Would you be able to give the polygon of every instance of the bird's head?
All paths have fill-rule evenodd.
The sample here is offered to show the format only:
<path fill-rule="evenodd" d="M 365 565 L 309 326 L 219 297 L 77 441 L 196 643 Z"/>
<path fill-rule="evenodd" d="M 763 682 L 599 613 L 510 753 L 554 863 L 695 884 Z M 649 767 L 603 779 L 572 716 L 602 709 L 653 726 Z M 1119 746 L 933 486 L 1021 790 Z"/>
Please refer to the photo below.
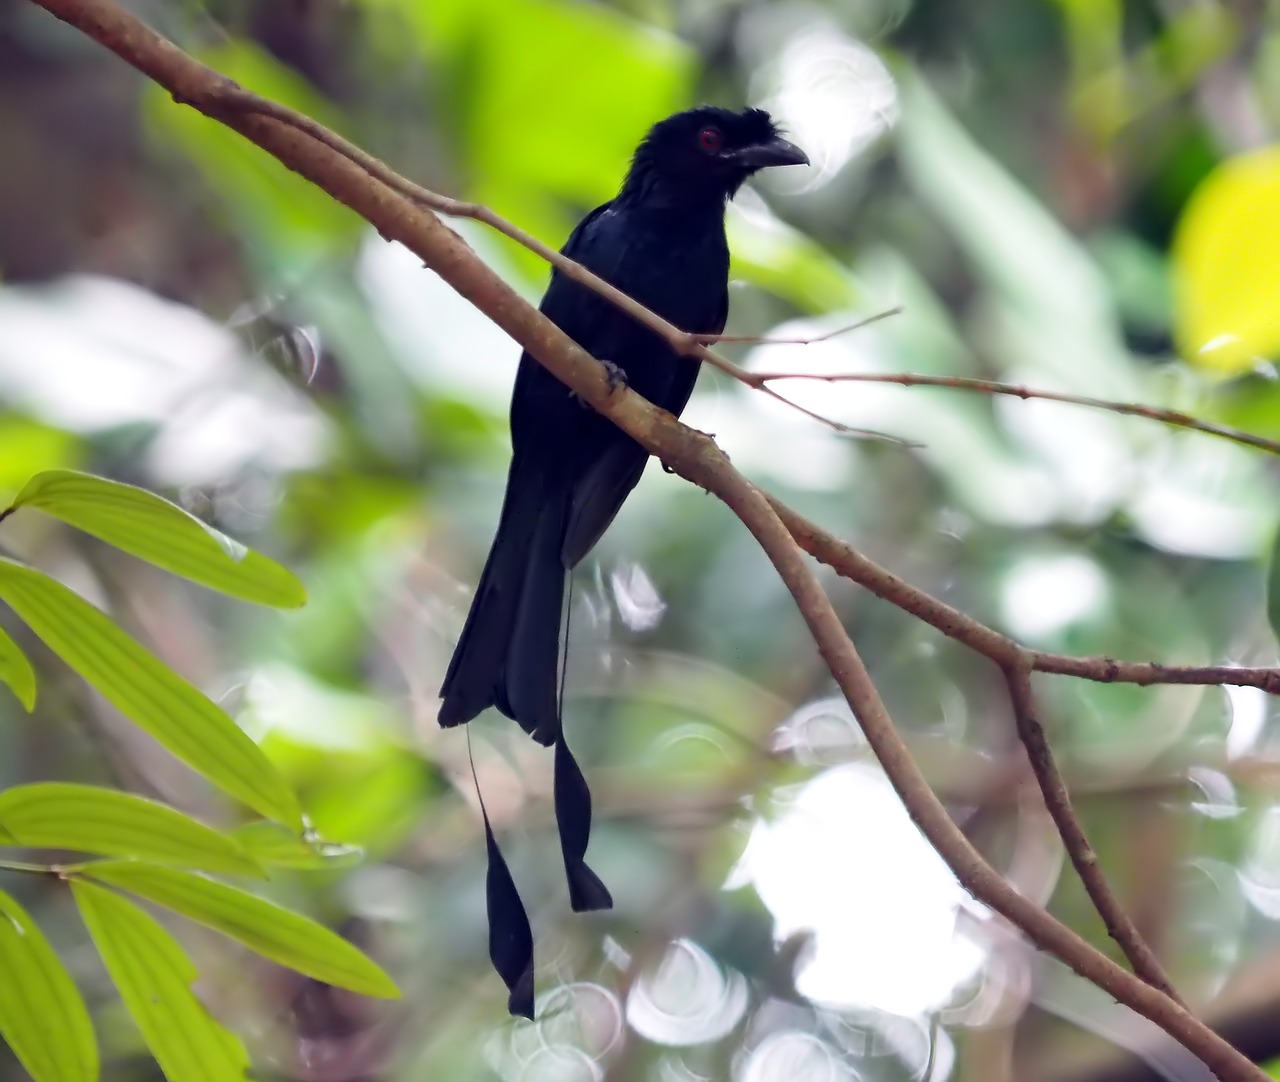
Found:
<path fill-rule="evenodd" d="M 748 109 L 741 112 L 705 105 L 673 115 L 655 124 L 637 149 L 623 192 L 668 203 L 699 203 L 709 198 L 722 200 L 731 197 L 748 177 L 761 169 L 773 166 L 808 164 L 808 158 L 798 147 L 782 138 L 770 115 L 762 109 Z"/>

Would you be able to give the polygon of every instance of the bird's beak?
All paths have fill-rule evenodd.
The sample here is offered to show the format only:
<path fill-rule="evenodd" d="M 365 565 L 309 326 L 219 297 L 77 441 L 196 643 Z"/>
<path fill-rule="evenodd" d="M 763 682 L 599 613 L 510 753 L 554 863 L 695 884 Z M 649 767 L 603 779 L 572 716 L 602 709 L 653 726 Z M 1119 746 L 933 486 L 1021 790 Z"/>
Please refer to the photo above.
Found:
<path fill-rule="evenodd" d="M 751 169 L 791 165 L 809 165 L 809 159 L 801 149 L 792 143 L 778 136 L 765 142 L 748 146 L 732 152 L 732 160 Z"/>

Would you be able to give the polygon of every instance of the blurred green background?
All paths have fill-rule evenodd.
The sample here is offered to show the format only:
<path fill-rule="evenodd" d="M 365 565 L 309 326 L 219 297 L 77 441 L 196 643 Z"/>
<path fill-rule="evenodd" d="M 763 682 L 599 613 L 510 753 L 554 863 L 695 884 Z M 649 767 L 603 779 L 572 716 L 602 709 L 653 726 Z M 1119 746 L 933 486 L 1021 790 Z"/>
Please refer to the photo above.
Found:
<path fill-rule="evenodd" d="M 6 498 L 39 469 L 82 468 L 156 489 L 298 572 L 312 600 L 286 615 L 216 598 L 40 518 L 6 521 L 0 543 L 96 601 L 240 719 L 296 784 L 319 831 L 367 852 L 358 868 L 273 876 L 272 896 L 343 930 L 391 970 L 407 994 L 393 1006 L 338 992 L 181 930 L 203 973 L 199 992 L 246 1040 L 261 1078 L 585 1080 L 1070 1080 L 1208 1077 L 1201 1066 L 967 898 L 905 820 L 766 560 L 722 504 L 653 467 L 575 583 L 566 718 L 597 800 L 591 859 L 619 900 L 613 913 L 573 917 L 559 876 L 548 756 L 501 717 L 471 726 L 480 785 L 536 929 L 539 1021 L 513 1024 L 487 960 L 483 841 L 463 733 L 436 728 L 436 691 L 494 527 L 508 453 L 505 412 L 518 349 L 409 255 L 234 134 L 173 103 L 117 59 L 23 0 L 0 0 L 0 486 Z M 814 163 L 761 178 L 731 206 L 732 334 L 810 336 L 898 304 L 904 314 L 815 346 L 733 347 L 743 363 L 768 370 L 917 372 L 981 377 L 1174 408 L 1280 438 L 1280 150 L 1280 5 L 1259 0 L 974 0 L 689 0 L 133 0 L 132 9 L 217 69 L 336 128 L 428 187 L 482 201 L 557 246 L 583 212 L 612 195 L 646 126 L 688 103 L 767 106 Z M 1262 453 L 1140 419 L 944 390 L 796 383 L 778 389 L 825 415 L 923 445 L 847 439 L 710 372 L 686 412 L 752 478 L 919 586 L 1036 647 L 1188 664 L 1277 664 L 1265 587 L 1276 529 L 1277 464 Z M 1110 879 L 1194 1007 L 1265 1062 L 1280 1057 L 1280 734 L 1275 703 L 1255 689 L 1110 687 L 1047 677 L 1038 683 L 1050 736 Z M 829 587 L 897 722 L 965 831 L 1019 888 L 1109 950 L 1028 780 L 997 671 L 915 621 L 828 575 Z M 6 619 L 39 664 L 43 697 L 34 719 L 0 695 L 0 783 L 61 778 L 127 786 L 223 824 L 235 814 Z M 60 891 L 25 878 L 10 887 L 38 914 L 98 1009 L 109 1079 L 158 1078 Z M 548 276 L 541 261 L 471 223 L 452 223 L 496 269 L 533 300 Z"/>

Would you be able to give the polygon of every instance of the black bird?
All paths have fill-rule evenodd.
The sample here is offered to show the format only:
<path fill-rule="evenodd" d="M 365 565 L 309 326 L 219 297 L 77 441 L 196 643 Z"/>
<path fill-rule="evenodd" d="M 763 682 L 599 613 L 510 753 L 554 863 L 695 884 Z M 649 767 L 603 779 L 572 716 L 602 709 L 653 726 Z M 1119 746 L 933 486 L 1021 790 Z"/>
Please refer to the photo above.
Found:
<path fill-rule="evenodd" d="M 590 797 L 581 774 L 563 741 L 557 689 L 560 629 L 566 574 L 591 551 L 641 477 L 649 454 L 626 433 L 582 403 L 527 352 L 520 359 L 510 411 L 513 455 L 498 527 L 475 596 L 442 686 L 439 723 L 446 727 L 466 723 L 491 704 L 516 721 L 540 744 L 556 746 L 555 800 L 573 909 L 609 908 L 610 894 L 583 861 L 590 827 Z M 724 227 L 724 205 L 750 175 L 765 167 L 808 163 L 801 149 L 782 138 L 767 112 L 700 106 L 655 124 L 637 150 L 618 196 L 587 214 L 561 251 L 687 333 L 719 334 L 727 321 L 729 256 Z M 597 294 L 555 272 L 540 308 L 561 329 L 650 402 L 678 416 L 690 398 L 699 366 Z M 512 882 L 493 883 L 494 863 L 502 863 L 489 832 L 491 954 L 512 991 L 512 1011 L 532 1005 L 531 943 L 526 926 L 501 933 L 519 940 L 499 961 L 498 913 L 520 905 Z"/>

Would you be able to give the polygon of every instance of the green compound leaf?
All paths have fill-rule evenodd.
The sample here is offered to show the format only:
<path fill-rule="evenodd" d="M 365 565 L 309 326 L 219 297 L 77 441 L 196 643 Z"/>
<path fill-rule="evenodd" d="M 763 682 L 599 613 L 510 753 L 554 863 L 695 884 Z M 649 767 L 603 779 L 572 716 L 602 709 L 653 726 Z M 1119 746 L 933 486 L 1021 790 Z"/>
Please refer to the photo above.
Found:
<path fill-rule="evenodd" d="M 144 489 L 70 470 L 52 470 L 35 475 L 18 494 L 13 507 L 34 507 L 145 561 L 215 590 L 248 601 L 278 607 L 299 607 L 307 599 L 301 582 L 284 567 L 226 537 L 176 505 Z"/>
<path fill-rule="evenodd" d="M 131 794 L 99 787 L 66 783 L 38 783 L 14 787 L 0 793 L 0 833 L 7 834 L 13 845 L 67 849 L 110 856 L 144 860 L 226 874 L 263 876 L 262 869 L 237 841 L 164 804 Z"/>
<path fill-rule="evenodd" d="M 49 576 L 11 560 L 0 558 L 0 596 L 48 647 L 117 708 L 195 770 L 261 814 L 302 829 L 301 813 L 295 794 L 261 750 L 226 713 L 122 631 L 101 611 Z"/>
<path fill-rule="evenodd" d="M 259 954 L 313 978 L 369 996 L 398 999 L 400 992 L 387 974 L 350 943 L 318 923 L 240 889 L 195 874 L 164 867 L 131 862 L 105 862 L 87 867 L 82 874 L 121 888 L 232 937 Z"/>
<path fill-rule="evenodd" d="M 26 655 L 15 641 L 4 630 L 0 628 L 0 681 L 8 685 L 28 712 L 33 711 L 36 703 L 36 680 L 34 671 Z"/>
<path fill-rule="evenodd" d="M 66 970 L 33 919 L 12 897 L 0 890 L 0 1033 L 35 1082 L 94 1082 L 99 1076 L 99 1057 L 94 1029 L 85 1002 Z"/>
<path fill-rule="evenodd" d="M 153 1056 L 170 1082 L 229 1082 L 245 1078 L 249 1060 L 239 1039 L 213 1018 L 189 987 L 199 974 L 181 946 L 150 916 L 133 903 L 100 886 L 73 877 L 70 884 L 80 913 L 111 977 Z"/>

